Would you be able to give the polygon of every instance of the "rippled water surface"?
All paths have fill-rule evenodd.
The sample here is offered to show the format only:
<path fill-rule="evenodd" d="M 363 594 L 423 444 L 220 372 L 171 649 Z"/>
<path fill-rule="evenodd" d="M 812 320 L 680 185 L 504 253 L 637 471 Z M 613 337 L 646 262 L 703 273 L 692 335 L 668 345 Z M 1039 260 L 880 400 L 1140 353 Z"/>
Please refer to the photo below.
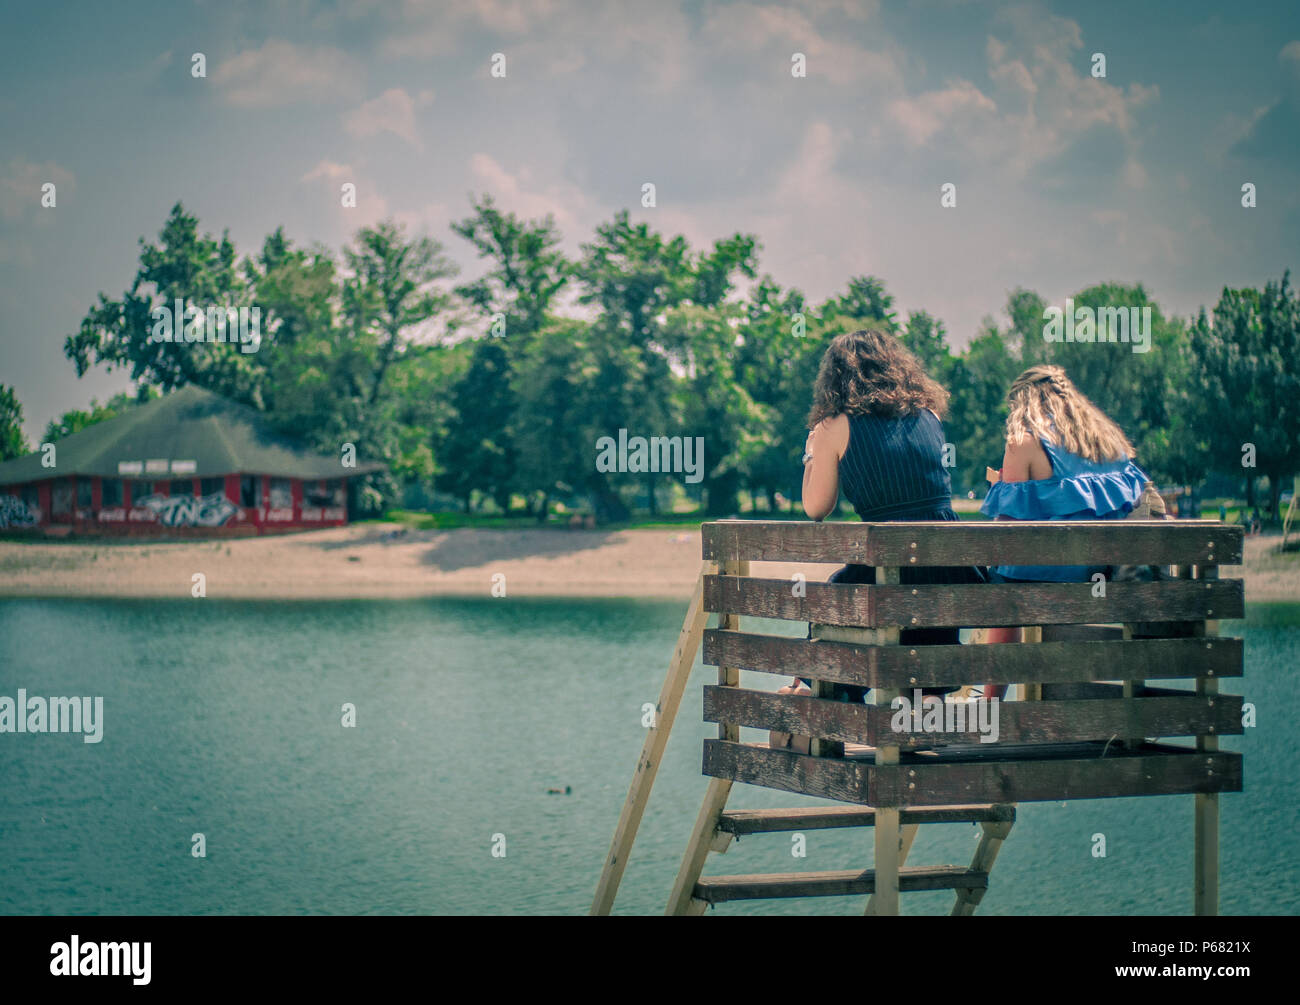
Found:
<path fill-rule="evenodd" d="M 0 913 L 582 913 L 587 909 L 642 741 L 642 703 L 656 700 L 684 613 L 683 604 L 639 601 L 483 600 L 299 602 L 0 600 L 0 695 L 103 695 L 105 736 L 95 745 L 70 735 L 0 734 Z M 1023 805 L 980 913 L 1189 913 L 1191 908 L 1192 796 Z M 1247 638 L 1247 677 L 1231 684 L 1258 707 L 1258 725 L 1223 745 L 1245 753 L 1245 793 L 1223 796 L 1221 907 L 1224 913 L 1296 913 L 1300 902 L 1300 804 L 1293 781 L 1300 758 L 1295 679 L 1300 663 L 1300 606 L 1260 606 L 1248 623 L 1224 623 Z M 619 897 L 617 912 L 661 912 L 706 782 L 699 772 L 701 739 L 715 728 L 700 722 L 700 688 L 716 671 L 697 666 Z M 870 831 L 812 831 L 805 858 L 792 858 L 790 835 L 750 836 L 708 863 L 712 873 L 843 869 L 870 865 Z M 977 829 L 971 825 L 923 827 L 912 850 L 911 863 L 969 862 Z M 728 904 L 725 913 L 861 913 L 860 898 Z M 739 786 L 733 807 L 815 804 L 812 800 Z M 951 894 L 906 894 L 905 913 L 945 913 Z M 356 707 L 356 728 L 340 726 L 344 702 Z M 1107 857 L 1094 859 L 1092 835 L 1106 835 Z M 192 857 L 191 838 L 202 833 L 207 858 Z M 783 682 L 755 674 L 745 684 L 774 687 Z M 504 835 L 504 857 L 493 856 L 494 835 Z"/>

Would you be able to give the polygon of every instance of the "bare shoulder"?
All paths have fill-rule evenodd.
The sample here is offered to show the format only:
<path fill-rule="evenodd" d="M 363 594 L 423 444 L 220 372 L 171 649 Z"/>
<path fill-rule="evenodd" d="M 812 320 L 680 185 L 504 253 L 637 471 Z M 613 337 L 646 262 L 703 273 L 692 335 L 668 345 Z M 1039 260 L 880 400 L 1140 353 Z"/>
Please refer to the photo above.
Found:
<path fill-rule="evenodd" d="M 838 456 L 842 457 L 847 448 L 850 435 L 850 424 L 847 414 L 840 414 L 822 419 L 813 430 L 819 441 L 829 444 L 834 448 Z"/>
<path fill-rule="evenodd" d="M 1009 457 L 1028 459 L 1039 456 L 1045 456 L 1045 453 L 1037 438 L 1027 433 L 1022 433 L 1015 436 L 1009 436 L 1006 442 L 1006 452 Z"/>
<path fill-rule="evenodd" d="M 1021 434 L 1007 439 L 1002 473 L 1002 481 L 1020 481 L 1051 476 L 1050 460 L 1038 439 L 1030 434 Z"/>

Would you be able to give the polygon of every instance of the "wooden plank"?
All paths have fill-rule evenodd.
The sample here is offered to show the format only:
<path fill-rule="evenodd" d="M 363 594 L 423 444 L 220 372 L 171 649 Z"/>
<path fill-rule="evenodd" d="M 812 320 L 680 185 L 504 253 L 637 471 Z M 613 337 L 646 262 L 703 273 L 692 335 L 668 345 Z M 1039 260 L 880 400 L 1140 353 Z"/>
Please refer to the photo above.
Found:
<path fill-rule="evenodd" d="M 1008 744 L 1073 742 L 1121 737 L 1181 737 L 1213 732 L 1219 735 L 1244 733 L 1240 720 L 1242 700 L 1239 696 L 1202 696 L 1189 692 L 1147 696 L 1145 687 L 1134 697 L 1122 698 L 1120 685 L 1092 685 L 1101 688 L 1109 700 L 1041 700 L 1034 702 L 998 702 L 997 709 L 997 738 L 988 743 Z M 704 720 L 822 737 L 842 742 L 876 745 L 892 743 L 904 749 L 941 743 L 985 743 L 979 732 L 981 712 L 985 726 L 992 727 L 991 707 L 981 702 L 946 702 L 942 722 L 927 722 L 923 712 L 921 722 L 906 720 L 913 732 L 894 732 L 899 712 L 889 706 L 872 706 L 748 689 L 704 687 Z M 920 690 L 906 697 L 914 703 Z M 939 726 L 936 731 L 918 727 Z"/>
<path fill-rule="evenodd" d="M 1034 645 L 875 646 L 711 630 L 704 631 L 704 662 L 708 665 L 730 665 L 765 673 L 804 675 L 869 688 L 902 688 L 957 685 L 972 681 L 1005 685 L 1027 681 L 1049 683 L 1126 678 L 1176 679 L 1199 676 L 1234 677 L 1242 674 L 1243 644 L 1237 638 L 1072 642 L 1045 642 Z"/>
<path fill-rule="evenodd" d="M 741 725 L 821 737 L 841 742 L 867 743 L 868 731 L 868 706 L 808 696 L 786 695 L 743 688 L 723 689 L 706 686 L 704 690 L 703 719 L 714 723 L 724 717 Z"/>
<path fill-rule="evenodd" d="M 703 773 L 748 784 L 875 807 L 948 805 L 966 802 L 1023 802 L 1241 790 L 1241 754 L 1223 751 L 1206 754 L 1187 748 L 1148 744 L 1134 753 L 1111 746 L 1101 758 L 1102 744 L 1086 745 L 1097 753 L 1059 752 L 1047 746 L 1021 748 L 1019 753 L 1002 748 L 983 752 L 962 748 L 911 755 L 897 766 L 879 766 L 859 758 L 825 759 L 754 745 L 705 740 Z"/>
<path fill-rule="evenodd" d="M 1239 791 L 1241 787 L 1241 755 L 1222 753 L 1207 758 L 1192 750 L 1161 754 L 1151 753 L 1154 745 L 1147 745 L 1134 752 L 1117 753 L 1117 747 L 1111 746 L 1107 756 L 1092 758 L 902 765 L 888 773 L 873 766 L 868 769 L 868 803 L 878 806 L 901 802 L 920 805 L 968 800 L 1020 802 L 1101 798 L 1199 792 Z"/>
<path fill-rule="evenodd" d="M 612 908 L 640 822 L 647 804 L 692 667 L 708 617 L 703 607 L 703 575 L 714 570 L 712 563 L 705 563 L 698 578 L 658 700 L 655 723 L 647 732 L 637 764 L 601 874 L 590 911 L 590 915 L 607 915 Z"/>
<path fill-rule="evenodd" d="M 828 563 L 907 567 L 931 566 L 1191 564 L 1210 563 L 1240 565 L 1245 529 L 1215 521 L 1106 520 L 1102 521 L 1001 521 L 889 523 L 824 523 L 769 521 L 721 521 L 702 524 L 703 558 L 716 561 L 735 560 Z"/>
<path fill-rule="evenodd" d="M 1135 621 L 1141 616 L 1164 621 L 1193 621 L 1208 618 L 1239 618 L 1244 616 L 1244 586 L 1241 580 L 1138 582 L 1110 583 L 1105 597 L 1093 597 L 1090 583 L 1057 583 L 962 585 L 875 585 L 806 583 L 806 596 L 793 596 L 787 580 L 710 576 L 705 577 L 705 606 L 712 612 L 870 628 L 895 626 L 900 628 L 1045 625 Z"/>
<path fill-rule="evenodd" d="M 799 808 L 725 811 L 722 815 L 718 827 L 738 836 L 763 833 L 801 831 L 819 829 L 874 826 L 875 809 L 847 807 L 803 807 Z M 1015 821 L 1015 807 L 1004 804 L 970 804 L 944 807 L 906 808 L 901 811 L 900 821 L 903 826 L 923 824 L 996 822 Z"/>
<path fill-rule="evenodd" d="M 859 760 L 818 758 L 784 749 L 771 750 L 765 746 L 726 742 L 706 739 L 704 743 L 702 772 L 706 775 L 787 791 L 822 797 L 847 803 L 868 804 L 867 791 L 868 765 Z"/>
<path fill-rule="evenodd" d="M 876 870 L 846 870 L 842 871 L 773 874 L 757 874 L 701 878 L 693 894 L 698 898 L 712 904 L 741 900 L 831 896 L 852 896 L 876 893 Z M 901 868 L 898 885 L 903 892 L 978 888 L 987 886 L 988 874 L 972 872 L 961 866 L 945 865 Z"/>

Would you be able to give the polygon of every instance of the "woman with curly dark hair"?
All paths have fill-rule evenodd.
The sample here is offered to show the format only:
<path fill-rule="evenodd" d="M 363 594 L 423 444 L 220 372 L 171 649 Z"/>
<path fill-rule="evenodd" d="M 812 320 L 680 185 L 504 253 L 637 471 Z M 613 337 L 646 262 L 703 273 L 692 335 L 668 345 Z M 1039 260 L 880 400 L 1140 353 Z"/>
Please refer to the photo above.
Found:
<path fill-rule="evenodd" d="M 804 461 L 803 504 L 807 516 L 820 521 L 836 510 L 841 490 L 863 522 L 958 520 L 951 506 L 951 480 L 943 458 L 945 438 L 941 420 L 946 411 L 949 393 L 925 373 L 919 361 L 891 333 L 873 328 L 836 336 L 824 355 L 814 389 Z M 984 583 L 984 571 L 968 567 L 902 568 L 901 583 Z M 903 629 L 899 642 L 909 645 L 958 644 L 959 629 Z M 875 583 L 875 569 L 851 564 L 831 576 L 832 583 Z M 773 732 L 771 744 L 805 751 L 808 738 Z M 846 701 L 862 701 L 866 688 L 837 684 L 834 697 Z M 782 693 L 810 693 L 807 681 L 798 680 Z M 925 688 L 925 694 L 939 696 L 957 688 Z"/>

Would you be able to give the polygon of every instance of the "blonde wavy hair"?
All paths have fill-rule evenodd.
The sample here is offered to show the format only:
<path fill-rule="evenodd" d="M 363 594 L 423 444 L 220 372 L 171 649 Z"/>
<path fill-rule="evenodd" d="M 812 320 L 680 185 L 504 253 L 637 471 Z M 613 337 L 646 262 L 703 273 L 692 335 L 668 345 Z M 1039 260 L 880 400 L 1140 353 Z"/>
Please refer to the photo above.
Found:
<path fill-rule="evenodd" d="M 1077 389 L 1059 365 L 1039 365 L 1026 370 L 1013 383 L 1008 394 L 1010 410 L 1007 422 L 1007 441 L 1009 445 L 1028 437 L 1046 440 L 1094 463 L 1104 463 L 1134 458 L 1136 451 L 1119 426 Z"/>

